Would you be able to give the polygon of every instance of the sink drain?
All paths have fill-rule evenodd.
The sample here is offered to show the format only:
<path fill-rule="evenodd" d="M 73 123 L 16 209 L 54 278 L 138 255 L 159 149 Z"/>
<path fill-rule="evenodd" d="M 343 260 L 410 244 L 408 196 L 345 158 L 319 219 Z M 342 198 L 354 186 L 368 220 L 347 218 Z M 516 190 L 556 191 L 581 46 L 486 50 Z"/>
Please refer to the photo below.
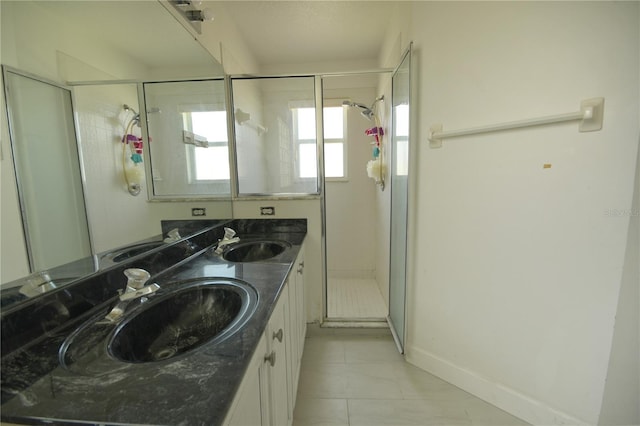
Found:
<path fill-rule="evenodd" d="M 156 360 L 161 360 L 169 358 L 173 356 L 177 353 L 177 349 L 174 347 L 168 347 L 160 350 L 159 350 L 153 354 L 153 358 Z"/>

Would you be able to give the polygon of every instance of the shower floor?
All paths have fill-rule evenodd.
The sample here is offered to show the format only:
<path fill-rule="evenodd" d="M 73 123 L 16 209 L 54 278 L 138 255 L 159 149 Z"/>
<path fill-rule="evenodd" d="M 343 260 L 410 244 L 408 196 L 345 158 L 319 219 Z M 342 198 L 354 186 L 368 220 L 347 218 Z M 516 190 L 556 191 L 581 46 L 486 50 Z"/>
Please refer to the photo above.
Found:
<path fill-rule="evenodd" d="M 377 284 L 374 279 L 351 278 L 335 278 L 329 277 L 327 285 L 327 296 L 328 300 L 327 309 L 328 319 L 335 319 L 358 320 L 384 320 L 387 316 L 387 309 L 384 301 Z"/>

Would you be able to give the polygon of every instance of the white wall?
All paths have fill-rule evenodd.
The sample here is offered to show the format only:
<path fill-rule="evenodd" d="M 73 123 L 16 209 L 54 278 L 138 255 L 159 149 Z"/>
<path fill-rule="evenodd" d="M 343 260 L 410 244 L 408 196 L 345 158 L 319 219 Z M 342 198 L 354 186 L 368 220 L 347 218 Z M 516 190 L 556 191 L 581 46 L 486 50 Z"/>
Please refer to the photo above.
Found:
<path fill-rule="evenodd" d="M 226 11 L 224 3 L 215 1 L 206 1 L 206 8 L 210 9 L 215 17 L 214 21 L 205 22 L 202 26 L 202 34 L 197 36 L 198 40 L 204 48 L 210 52 L 223 66 L 225 73 L 230 75 L 239 74 L 254 74 L 259 71 L 259 67 L 253 56 L 248 49 L 240 31 L 232 20 L 225 19 Z"/>
<path fill-rule="evenodd" d="M 418 65 L 418 116 L 416 187 L 410 234 L 415 235 L 410 272 L 408 360 L 534 424 L 597 423 L 600 415 L 622 277 L 630 216 L 612 216 L 611 210 L 631 210 L 639 127 L 638 88 L 639 45 L 638 2 L 515 2 L 431 3 L 413 2 L 411 27 Z M 579 133 L 572 123 L 446 140 L 442 149 L 430 149 L 427 140 L 430 125 L 441 122 L 447 130 L 579 110 L 581 99 L 605 96 L 604 129 L 595 133 Z M 624 344 L 615 350 L 637 350 Z"/>
<path fill-rule="evenodd" d="M 619 214 L 630 218 L 622 281 L 618 301 L 612 346 L 599 422 L 600 425 L 619 425 L 640 424 L 640 315 L 640 293 L 639 289 L 640 273 L 640 149 L 637 158 L 635 178 L 635 187 L 632 206 L 631 210 L 621 210 Z"/>
<path fill-rule="evenodd" d="M 375 261 L 376 239 L 379 230 L 376 226 L 377 211 L 375 201 L 376 183 L 366 175 L 366 163 L 372 159 L 372 137 L 365 135 L 365 130 L 375 125 L 360 114 L 360 109 L 348 108 L 346 112 L 346 121 L 347 131 L 345 139 L 346 153 L 345 164 L 348 176 L 346 180 L 326 181 L 325 188 L 327 259 L 328 276 L 348 278 L 375 278 L 377 266 Z M 354 77 L 334 77 L 325 79 L 323 83 L 325 103 L 338 99 L 340 104 L 346 99 L 367 105 L 371 104 L 375 98 L 375 89 L 371 87 L 354 87 L 361 83 L 353 82 Z M 349 80 L 353 85 L 346 84 Z"/>

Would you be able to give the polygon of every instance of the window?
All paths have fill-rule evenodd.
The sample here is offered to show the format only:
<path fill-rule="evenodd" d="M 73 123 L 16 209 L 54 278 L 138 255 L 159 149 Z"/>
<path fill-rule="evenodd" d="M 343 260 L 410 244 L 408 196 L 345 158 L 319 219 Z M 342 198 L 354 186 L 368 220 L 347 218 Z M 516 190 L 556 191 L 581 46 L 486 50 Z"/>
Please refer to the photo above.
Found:
<path fill-rule="evenodd" d="M 341 179 L 346 178 L 344 131 L 344 108 L 340 106 L 331 106 L 323 108 L 323 118 L 325 174 L 326 179 Z M 317 172 L 315 108 L 309 107 L 293 108 L 296 131 L 296 137 L 298 157 L 298 178 L 317 178 Z"/>
<path fill-rule="evenodd" d="M 228 144 L 226 116 L 226 112 L 224 111 L 209 111 L 183 112 L 183 122 L 184 128 L 199 136 L 205 137 L 208 142 L 208 147 L 190 146 L 188 148 L 191 152 L 191 177 L 193 181 L 205 181 L 230 180 Z"/>

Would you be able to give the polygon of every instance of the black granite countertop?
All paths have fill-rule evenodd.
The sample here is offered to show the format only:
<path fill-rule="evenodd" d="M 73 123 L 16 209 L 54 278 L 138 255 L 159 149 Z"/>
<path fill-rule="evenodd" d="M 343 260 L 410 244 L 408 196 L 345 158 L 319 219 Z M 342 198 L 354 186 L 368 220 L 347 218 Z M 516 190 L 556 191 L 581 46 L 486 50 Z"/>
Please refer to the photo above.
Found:
<path fill-rule="evenodd" d="M 275 239 L 287 241 L 292 245 L 281 254 L 265 261 L 246 263 L 229 263 L 203 246 L 211 240 L 201 236 L 196 251 L 173 268 L 153 275 L 151 279 L 162 287 L 154 298 L 176 289 L 185 281 L 203 278 L 237 280 L 248 283 L 256 290 L 258 297 L 256 310 L 245 325 L 229 338 L 219 343 L 206 344 L 174 358 L 146 363 L 129 363 L 116 360 L 105 351 L 108 332 L 95 333 L 94 346 L 72 365 L 62 365 L 58 359 L 58 352 L 65 339 L 83 324 L 91 323 L 91 318 L 103 318 L 117 301 L 116 295 L 73 317 L 27 342 L 20 340 L 5 344 L 5 333 L 12 331 L 3 324 L 1 419 L 5 421 L 18 423 L 192 425 L 217 425 L 222 423 L 266 325 L 304 239 L 306 228 L 298 222 L 286 227 L 286 221 L 269 223 L 260 221 L 236 221 L 234 227 L 243 241 L 254 239 Z M 136 262 L 144 264 L 143 258 L 121 265 L 117 272 L 124 267 L 137 267 Z M 126 316 L 136 314 L 135 309 Z M 5 345 L 10 352 L 5 354 Z"/>

